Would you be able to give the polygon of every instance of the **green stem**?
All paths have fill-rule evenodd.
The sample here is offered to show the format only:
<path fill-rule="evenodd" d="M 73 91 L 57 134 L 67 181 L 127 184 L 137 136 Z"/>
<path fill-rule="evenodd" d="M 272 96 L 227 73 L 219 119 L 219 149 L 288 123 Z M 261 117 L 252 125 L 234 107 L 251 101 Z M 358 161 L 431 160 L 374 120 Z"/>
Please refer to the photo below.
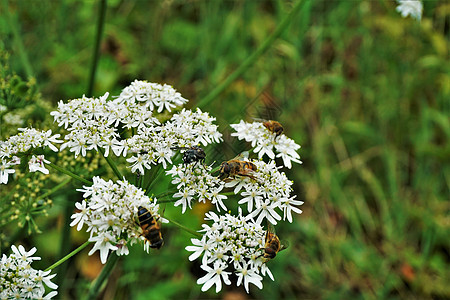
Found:
<path fill-rule="evenodd" d="M 55 192 L 63 187 L 73 179 L 71 178 L 67 178 L 62 182 L 45 193 L 41 195 L 36 199 L 38 200 L 43 199 L 49 196 Z"/>
<path fill-rule="evenodd" d="M 63 225 L 61 232 L 61 238 L 59 244 L 59 252 L 61 257 L 66 253 L 70 251 L 71 247 L 71 229 L 72 229 L 70 225 L 74 207 L 74 203 L 71 201 L 66 201 L 64 207 L 62 207 L 63 213 L 62 219 Z M 60 290 L 64 290 L 66 282 L 67 272 L 69 264 L 64 264 L 59 268 L 57 277 L 55 280 L 55 284 L 57 284 Z M 67 200 L 71 198 L 69 196 Z"/>
<path fill-rule="evenodd" d="M 158 198 L 163 198 L 167 196 L 172 195 L 178 190 L 174 189 L 169 191 L 153 196 L 155 197 L 153 198 L 160 199 Z"/>
<path fill-rule="evenodd" d="M 86 242 L 68 254 L 61 259 L 57 261 L 57 262 L 50 266 L 46 269 L 43 271 L 48 271 L 53 269 L 55 268 L 73 256 L 85 248 L 85 247 L 91 242 L 87 241 Z"/>
<path fill-rule="evenodd" d="M 109 164 L 113 171 L 119 179 L 119 180 L 123 180 L 123 176 L 122 175 L 118 169 L 116 165 L 109 155 L 106 158 L 104 155 L 105 152 L 104 151 L 102 148 L 99 148 L 99 151 L 106 160 L 108 164 Z"/>
<path fill-rule="evenodd" d="M 49 166 L 54 169 L 63 173 L 88 185 L 92 185 L 93 184 L 92 182 L 81 177 L 80 176 L 73 173 L 59 166 L 52 163 L 46 165 Z"/>
<path fill-rule="evenodd" d="M 139 179 L 140 179 L 138 185 L 139 183 L 138 187 L 141 188 L 143 187 L 145 180 L 145 176 L 146 175 L 142 174 Z"/>
<path fill-rule="evenodd" d="M 188 232 L 200 238 L 202 237 L 202 234 L 191 229 L 175 221 L 170 219 L 165 216 L 164 215 L 164 219 L 166 219 L 171 223 Z"/>
<path fill-rule="evenodd" d="M 157 203 L 170 203 L 175 202 L 179 199 L 170 199 L 166 200 L 158 200 Z"/>
<path fill-rule="evenodd" d="M 18 25 L 15 19 L 12 18 L 10 14 L 7 0 L 2 1 L 3 4 L 4 14 L 8 25 L 11 30 L 13 37 L 14 41 L 16 45 L 21 62 L 24 68 L 26 74 L 28 78 L 33 77 L 33 73 L 32 68 L 27 55 L 21 36 L 19 32 Z"/>
<path fill-rule="evenodd" d="M 144 175 L 141 175 L 139 171 L 137 171 L 135 177 L 135 186 L 139 188 L 142 188 L 143 182 L 142 184 Z"/>
<path fill-rule="evenodd" d="M 279 25 L 275 30 L 260 46 L 257 50 L 253 53 L 231 74 L 220 84 L 208 94 L 196 105 L 200 108 L 207 106 L 211 102 L 220 94 L 234 81 L 238 78 L 260 57 L 273 43 L 282 33 L 287 27 L 296 14 L 299 10 L 301 6 L 302 1 L 297 1 L 289 14 L 283 19 Z"/>
<path fill-rule="evenodd" d="M 92 283 L 87 296 L 86 298 L 87 300 L 96 299 L 100 290 L 101 287 L 105 280 L 110 276 L 111 272 L 113 269 L 119 258 L 119 256 L 115 255 L 110 255 L 108 260 L 106 264 L 103 268 L 100 274 L 96 280 Z"/>
<path fill-rule="evenodd" d="M 102 37 L 105 20 L 106 8 L 106 0 L 100 0 L 100 6 L 98 12 L 97 29 L 93 53 L 93 57 L 90 71 L 87 91 L 87 95 L 92 97 L 94 83 L 95 81 L 95 76 L 98 64 L 100 53 L 99 48 L 100 50 L 100 44 Z"/>
<path fill-rule="evenodd" d="M 237 195 L 233 192 L 227 192 L 226 193 L 222 193 L 220 194 L 226 196 L 230 196 Z"/>
<path fill-rule="evenodd" d="M 151 175 L 151 176 L 147 185 L 144 190 L 146 195 L 149 195 L 150 193 L 151 188 L 156 182 L 156 180 L 162 172 L 159 171 L 161 171 L 162 165 L 160 164 L 155 168 L 157 168 Z"/>

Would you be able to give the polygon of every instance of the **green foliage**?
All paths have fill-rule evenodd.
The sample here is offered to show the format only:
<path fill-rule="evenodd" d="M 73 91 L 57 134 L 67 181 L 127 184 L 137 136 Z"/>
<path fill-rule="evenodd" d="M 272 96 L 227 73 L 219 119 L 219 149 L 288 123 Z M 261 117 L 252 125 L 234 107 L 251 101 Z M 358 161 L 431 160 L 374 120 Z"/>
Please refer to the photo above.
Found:
<path fill-rule="evenodd" d="M 276 226 L 278 235 L 289 241 L 290 247 L 269 263 L 276 281 L 265 280 L 263 291 L 251 287 L 251 297 L 262 299 L 297 298 L 350 299 L 375 299 L 450 298 L 449 252 L 450 136 L 450 66 L 448 60 L 448 29 L 449 5 L 442 1 L 425 1 L 422 23 L 398 15 L 393 1 L 304 1 L 301 9 L 288 28 L 255 63 L 207 107 L 221 125 L 255 117 L 278 120 L 284 125 L 285 133 L 303 146 L 300 152 L 304 164 L 286 172 L 294 182 L 299 199 L 305 201 L 302 214 L 292 224 Z M 94 94 L 98 96 L 107 91 L 117 91 L 135 78 L 171 84 L 195 105 L 241 64 L 273 31 L 293 6 L 290 1 L 109 1 Z M 41 91 L 46 103 L 35 101 L 25 124 L 43 121 L 40 108 L 58 101 L 80 97 L 86 90 L 95 32 L 97 3 L 89 1 L 9 2 L 9 13 L 21 22 L 15 22 L 36 79 L 22 80 L 27 72 L 10 27 L 0 26 L 5 49 L 11 53 L 11 69 L 19 75 L 7 75 L 2 67 L 0 104 L 8 106 L 8 113 L 25 108 Z M 170 224 L 163 228 L 166 244 L 159 252 L 148 255 L 135 248 L 120 264 L 118 279 L 108 283 L 105 296 L 139 299 L 218 298 L 213 292 L 201 293 L 195 283 L 198 273 L 184 248 L 191 237 Z M 90 280 L 79 265 L 71 263 L 66 269 L 56 269 L 57 275 L 69 274 L 60 295 L 80 292 Z M 190 228 L 201 229 L 202 207 L 183 215 L 169 204 L 165 213 Z M 246 144 L 230 142 L 228 149 L 207 149 L 207 162 L 221 161 L 245 150 Z M 162 181 L 155 188 L 155 195 L 166 192 L 169 182 Z M 23 232 L 14 235 L 9 231 L 12 241 L 26 238 Z M 11 24 L 1 12 L 0 24 Z M 74 166 L 80 175 L 84 161 Z M 8 130 L 2 122 L 2 139 Z M 47 238 L 56 238 L 52 230 Z M 235 291 L 231 287 L 224 295 Z M 73 195 L 64 200 L 74 201 Z M 226 135 L 230 129 L 222 127 Z"/>

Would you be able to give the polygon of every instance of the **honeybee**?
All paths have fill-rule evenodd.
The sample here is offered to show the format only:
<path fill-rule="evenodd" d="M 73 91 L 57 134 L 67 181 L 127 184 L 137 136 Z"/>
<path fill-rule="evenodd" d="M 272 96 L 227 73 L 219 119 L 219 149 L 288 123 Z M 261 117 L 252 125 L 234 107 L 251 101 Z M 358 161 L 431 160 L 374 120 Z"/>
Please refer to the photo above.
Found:
<path fill-rule="evenodd" d="M 193 162 L 196 164 L 199 162 L 201 162 L 203 166 L 205 160 L 206 154 L 202 147 L 197 146 L 193 146 L 191 147 L 173 147 L 170 149 L 177 150 L 185 150 L 183 156 L 183 165 L 187 165 Z"/>
<path fill-rule="evenodd" d="M 251 162 L 247 161 L 244 161 L 236 159 L 233 159 L 222 163 L 219 170 L 219 174 L 218 179 L 223 180 L 231 176 L 239 175 L 240 176 L 244 176 L 257 180 L 252 174 L 253 172 L 257 171 L 257 169 L 256 165 Z"/>
<path fill-rule="evenodd" d="M 275 230 L 273 226 L 269 223 L 265 238 L 265 247 L 258 250 L 264 250 L 264 253 L 262 254 L 264 262 L 266 262 L 274 258 L 278 252 L 283 250 L 287 248 L 287 245 L 282 245 L 278 237 L 275 233 Z"/>
<path fill-rule="evenodd" d="M 149 210 L 142 206 L 138 206 L 138 215 L 139 225 L 143 231 L 141 235 L 146 239 L 146 242 L 149 242 L 151 248 L 155 248 L 160 249 L 164 242 L 161 233 L 161 226 L 159 222 L 152 216 Z"/>
<path fill-rule="evenodd" d="M 263 124 L 269 131 L 275 134 L 275 139 L 282 134 L 284 129 L 282 125 L 277 121 L 271 120 L 267 120 L 269 121 L 264 121 Z"/>

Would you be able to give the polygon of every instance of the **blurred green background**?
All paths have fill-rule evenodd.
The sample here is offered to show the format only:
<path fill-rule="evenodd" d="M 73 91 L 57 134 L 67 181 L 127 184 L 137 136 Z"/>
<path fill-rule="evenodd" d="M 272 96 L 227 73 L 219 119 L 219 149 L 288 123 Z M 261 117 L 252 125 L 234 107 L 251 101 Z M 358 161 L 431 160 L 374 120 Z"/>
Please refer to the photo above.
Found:
<path fill-rule="evenodd" d="M 284 172 L 294 181 L 297 198 L 304 201 L 303 214 L 297 216 L 292 224 L 284 223 L 277 226 L 277 234 L 291 246 L 269 263 L 276 281 L 265 278 L 263 291 L 252 286 L 250 296 L 242 289 L 227 286 L 218 296 L 212 290 L 203 294 L 196 283 L 198 266 L 189 262 L 184 248 L 192 236 L 169 225 L 164 231 L 166 245 L 158 252 L 147 256 L 138 245 L 118 265 L 101 295 L 103 299 L 439 299 L 450 298 L 450 229 L 450 79 L 449 48 L 450 4 L 446 1 L 424 1 L 423 21 L 400 17 L 394 1 L 313 1 L 305 0 L 287 28 L 249 68 L 210 103 L 202 108 L 217 118 L 228 147 L 207 149 L 209 162 L 233 156 L 249 146 L 229 138 L 230 124 L 254 118 L 276 119 L 284 125 L 286 135 L 301 145 L 300 154 L 304 163 Z M 236 1 L 176 0 L 159 1 L 109 0 L 107 4 L 99 61 L 92 95 L 97 97 L 107 92 L 116 95 L 134 79 L 171 84 L 189 101 L 188 107 L 194 107 L 252 55 L 288 14 L 293 5 L 293 1 Z M 87 93 L 100 1 L 2 1 L 0 8 L 0 30 L 4 80 L 8 72 L 15 72 L 43 103 L 55 105 L 57 101 L 77 98 Z M 79 201 L 79 183 L 68 184 L 70 192 L 57 196 L 47 218 L 38 219 L 41 234 L 9 231 L 12 242 L 23 241 L 37 247 L 43 269 L 85 241 L 87 235 L 73 230 L 70 238 L 61 216 L 73 213 L 73 201 Z M 86 249 L 67 263 L 55 269 L 60 286 L 59 298 L 78 299 L 101 268 L 97 252 L 91 257 Z M 181 215 L 179 208 L 167 210 L 181 223 L 198 228 L 205 208 L 199 206 L 190 214 Z M 24 126 L 45 118 L 34 115 Z M 20 94 L 11 89 L 16 98 L 21 99 L 32 92 Z M 2 135 L 9 130 L 2 123 Z"/>

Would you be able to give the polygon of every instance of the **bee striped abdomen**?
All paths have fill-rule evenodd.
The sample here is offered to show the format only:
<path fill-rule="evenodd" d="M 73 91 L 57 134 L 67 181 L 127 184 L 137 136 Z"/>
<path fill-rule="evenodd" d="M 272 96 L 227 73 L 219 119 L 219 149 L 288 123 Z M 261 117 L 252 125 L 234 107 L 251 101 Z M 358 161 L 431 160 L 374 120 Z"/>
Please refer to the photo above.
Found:
<path fill-rule="evenodd" d="M 145 225 L 150 225 L 153 221 L 154 219 L 150 212 L 145 208 L 141 206 L 139 206 L 138 210 L 138 214 L 139 222 L 142 228 Z"/>
<path fill-rule="evenodd" d="M 151 248 L 155 248 L 159 249 L 163 244 L 164 242 L 161 234 L 160 225 L 151 214 L 149 210 L 139 205 L 138 210 L 138 214 L 139 224 L 142 230 L 142 234 L 149 243 Z"/>

